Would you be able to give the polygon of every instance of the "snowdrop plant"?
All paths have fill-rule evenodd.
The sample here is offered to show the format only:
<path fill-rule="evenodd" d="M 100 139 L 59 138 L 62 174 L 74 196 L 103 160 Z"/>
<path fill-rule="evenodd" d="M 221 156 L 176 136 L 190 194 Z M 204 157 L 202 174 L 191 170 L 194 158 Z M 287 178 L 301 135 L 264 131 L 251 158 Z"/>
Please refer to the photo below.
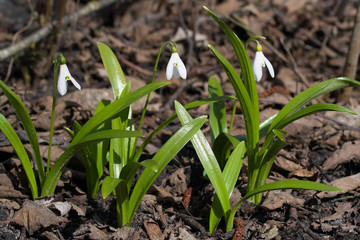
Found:
<path fill-rule="evenodd" d="M 98 131 L 110 131 L 106 129 L 114 131 L 130 131 L 138 134 L 128 138 L 114 137 L 105 141 L 90 145 L 82 150 L 81 155 L 87 169 L 87 181 L 91 182 L 91 187 L 88 183 L 88 187 L 91 192 L 89 197 L 94 198 L 97 196 L 97 190 L 103 174 L 103 168 L 107 163 L 109 167 L 109 176 L 104 177 L 101 186 L 101 193 L 104 198 L 113 193 L 117 202 L 117 217 L 119 227 L 130 224 L 139 205 L 141 200 L 153 182 L 156 178 L 170 161 L 183 147 L 205 122 L 206 117 L 201 117 L 194 120 L 185 125 L 176 132 L 158 151 L 152 158 L 142 161 L 138 161 L 146 146 L 157 133 L 165 126 L 175 119 L 176 113 L 168 119 L 144 140 L 140 147 L 136 147 L 138 138 L 143 136 L 140 131 L 145 115 L 151 92 L 162 86 L 169 84 L 171 83 L 167 81 L 161 82 L 155 82 L 155 77 L 160 56 L 163 50 L 167 45 L 171 45 L 173 54 L 169 61 L 173 69 L 167 70 L 167 75 L 171 70 L 170 79 L 172 75 L 186 78 L 186 70 L 184 65 L 177 54 L 176 46 L 174 42 L 169 41 L 164 43 L 160 48 L 155 64 L 151 83 L 141 89 L 134 92 L 130 92 L 131 81 L 127 81 L 120 65 L 111 49 L 103 43 L 98 43 L 100 54 L 112 87 L 115 98 L 115 102 L 105 101 L 100 102 L 95 112 L 94 117 L 99 115 L 104 116 L 104 110 L 118 101 L 128 104 L 126 106 L 117 111 L 115 115 L 96 127 Z M 143 95 L 136 94 L 140 91 L 147 94 L 147 98 L 136 131 L 130 104 Z M 82 127 L 76 122 L 73 131 L 67 130 L 73 137 L 73 141 L 77 138 L 86 124 Z M 135 181 L 135 176 L 137 172 L 142 166 L 144 169 L 141 173 L 139 178 Z"/>
<path fill-rule="evenodd" d="M 360 86 L 360 82 L 347 78 L 334 78 L 317 84 L 307 89 L 295 97 L 279 112 L 261 123 L 259 121 L 259 105 L 256 84 L 262 77 L 262 68 L 266 66 L 271 76 L 275 75 L 271 64 L 262 53 L 261 45 L 258 44 L 254 62 L 251 64 L 245 47 L 237 35 L 218 17 L 210 9 L 203 7 L 220 26 L 230 41 L 238 60 L 241 70 L 241 75 L 212 45 L 208 45 L 226 73 L 235 91 L 235 100 L 234 109 L 239 101 L 245 121 L 246 135 L 232 135 L 231 130 L 235 115 L 233 110 L 229 128 L 227 124 L 225 106 L 220 100 L 210 103 L 210 113 L 209 120 L 212 146 L 210 145 L 201 131 L 197 132 L 191 141 L 216 193 L 212 205 L 209 222 L 209 232 L 215 231 L 221 219 L 224 218 L 227 232 L 233 228 L 233 220 L 239 206 L 247 199 L 261 205 L 262 192 L 278 189 L 309 189 L 321 191 L 341 191 L 341 189 L 323 184 L 304 180 L 283 180 L 265 184 L 274 161 L 279 151 L 286 146 L 285 136 L 286 132 L 282 130 L 287 125 L 300 118 L 322 111 L 336 111 L 357 114 L 353 110 L 333 104 L 324 103 L 308 105 L 313 99 L 321 95 L 340 88 L 355 86 Z M 239 175 L 242 165 L 242 159 L 246 153 L 248 160 L 248 180 L 247 193 L 231 209 L 229 200 Z M 214 98 L 223 96 L 220 84 L 214 77 L 209 79 L 209 96 Z M 175 107 L 182 110 L 178 116 L 181 123 L 184 124 L 193 119 L 178 102 Z M 264 143 L 260 146 L 260 138 L 264 138 Z M 254 36 L 248 40 L 264 37 Z"/>
<path fill-rule="evenodd" d="M 50 169 L 50 162 L 52 139 L 54 124 L 55 107 L 57 90 L 56 89 L 58 78 L 58 74 L 60 59 L 64 57 L 60 53 L 54 60 L 54 78 L 53 99 L 49 144 L 47 165 L 45 170 L 40 151 L 38 139 L 35 127 L 25 106 L 19 98 L 4 82 L 0 80 L 0 87 L 9 100 L 25 130 L 30 142 L 33 152 L 36 168 L 34 168 L 26 151 L 21 141 L 12 127 L 5 117 L 0 112 L 0 129 L 9 140 L 17 154 L 22 164 L 24 171 L 29 182 L 31 192 L 34 199 L 40 196 L 52 195 L 63 170 L 73 155 L 88 147 L 90 144 L 100 142 L 112 138 L 126 138 L 143 136 L 140 132 L 97 129 L 101 124 L 111 118 L 125 108 L 142 97 L 165 84 L 161 83 L 150 84 L 144 88 L 138 90 L 134 92 L 129 97 L 114 102 L 105 107 L 90 119 L 81 129 L 77 128 L 76 136 L 74 136 L 72 141 L 66 150 L 60 155 Z M 38 174 L 38 181 L 35 175 L 36 171 Z"/>

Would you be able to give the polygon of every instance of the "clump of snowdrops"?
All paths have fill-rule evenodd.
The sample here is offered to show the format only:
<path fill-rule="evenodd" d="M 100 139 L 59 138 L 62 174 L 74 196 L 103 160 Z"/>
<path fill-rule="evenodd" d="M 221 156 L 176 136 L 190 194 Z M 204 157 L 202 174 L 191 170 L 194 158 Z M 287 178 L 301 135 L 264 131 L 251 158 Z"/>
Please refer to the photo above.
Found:
<path fill-rule="evenodd" d="M 253 36 L 244 45 L 225 23 L 206 7 L 203 7 L 219 25 L 230 40 L 242 71 L 240 76 L 231 64 L 211 45 L 208 46 L 225 71 L 234 89 L 236 96 L 224 96 L 219 82 L 213 76 L 209 80 L 209 98 L 192 102 L 184 106 L 175 101 L 176 112 L 172 115 L 148 136 L 144 140 L 140 147 L 135 147 L 139 137 L 144 137 L 141 130 L 151 92 L 171 83 L 167 81 L 155 82 L 158 61 L 163 50 L 167 45 L 171 46 L 172 55 L 166 69 L 166 76 L 169 81 L 172 76 L 186 78 L 186 69 L 178 54 L 175 43 L 170 41 L 163 44 L 158 53 L 151 82 L 145 86 L 132 92 L 130 90 L 131 82 L 126 80 L 120 65 L 111 49 L 103 43 L 98 43 L 98 48 L 115 96 L 115 101 L 102 100 L 98 105 L 93 116 L 82 126 L 75 121 L 72 129 L 66 128 L 73 141 L 50 168 L 50 159 L 57 91 L 54 86 L 52 113 L 47 163 L 45 168 L 40 153 L 36 130 L 24 105 L 12 90 L 0 80 L 0 86 L 15 110 L 29 138 L 34 154 L 36 168 L 33 168 L 29 158 L 18 136 L 5 117 L 0 112 L 0 128 L 11 142 L 21 161 L 29 183 L 33 198 L 53 194 L 59 179 L 66 165 L 76 153 L 80 153 L 86 172 L 87 192 L 89 198 L 97 198 L 100 190 L 103 197 L 112 194 L 116 195 L 118 226 L 130 224 L 141 200 L 155 179 L 176 154 L 181 150 L 188 141 L 192 142 L 203 167 L 216 192 L 210 211 L 209 232 L 215 231 L 221 219 L 224 218 L 227 232 L 233 228 L 233 220 L 238 207 L 246 200 L 250 200 L 257 204 L 261 204 L 262 192 L 278 189 L 310 189 L 322 191 L 340 191 L 341 189 L 319 183 L 299 180 L 285 180 L 265 184 L 277 153 L 286 146 L 284 127 L 297 119 L 322 111 L 336 111 L 356 114 L 353 110 L 337 105 L 324 103 L 308 105 L 313 99 L 321 95 L 340 88 L 360 85 L 357 81 L 346 78 L 334 78 L 312 86 L 293 98 L 279 113 L 272 116 L 263 122 L 259 123 L 259 105 L 256 84 L 262 77 L 262 68 L 267 67 L 271 77 L 275 75 L 272 65 L 262 52 L 262 47 L 258 40 L 261 36 Z M 183 125 L 159 150 L 151 159 L 139 161 L 141 155 L 147 145 L 157 133 L 177 117 Z M 61 95 L 66 94 L 69 80 L 79 91 L 82 87 L 71 75 L 66 64 L 66 60 L 60 53 L 54 60 L 54 84 Z M 247 194 L 231 209 L 229 200 L 242 167 L 242 161 L 246 154 L 248 158 L 248 183 Z M 209 121 L 211 129 L 211 145 L 199 128 L 206 122 L 206 116 L 193 119 L 186 110 L 210 103 Z M 241 106 L 245 121 L 246 135 L 242 136 L 232 135 L 232 126 L 235 119 L 235 111 L 237 102 Z M 135 126 L 130 105 L 145 96 L 147 97 L 139 124 Z M 245 46 L 254 40 L 257 44 L 255 58 L 251 65 Z M 229 125 L 227 121 L 224 101 L 234 100 L 234 110 Z M 105 165 L 109 167 L 109 176 L 103 177 Z M 140 168 L 144 169 L 136 181 L 134 176 Z M 261 147 L 259 142 L 262 138 L 266 139 Z M 37 171 L 38 178 L 34 177 Z"/>
<path fill-rule="evenodd" d="M 296 120 L 315 113 L 325 111 L 335 111 L 356 114 L 353 110 L 334 104 L 325 103 L 309 104 L 314 98 L 343 87 L 360 86 L 358 81 L 343 77 L 330 79 L 315 85 L 305 90 L 292 99 L 280 112 L 259 123 L 259 109 L 258 94 L 256 88 L 256 81 L 261 81 L 263 68 L 267 67 L 271 77 L 275 76 L 274 70 L 269 60 L 264 56 L 259 40 L 265 37 L 257 36 L 251 37 L 244 45 L 236 34 L 218 17 L 210 9 L 203 7 L 220 26 L 231 43 L 241 69 L 240 75 L 212 44 L 208 46 L 226 73 L 233 87 L 235 93 L 234 110 L 228 127 L 224 99 L 211 103 L 209 117 L 211 140 L 211 145 L 200 130 L 191 140 L 208 177 L 212 184 L 216 193 L 212 205 L 210 214 L 209 227 L 210 232 L 215 231 L 221 219 L 224 218 L 227 232 L 233 228 L 233 220 L 237 210 L 244 201 L 249 200 L 257 204 L 261 204 L 263 192 L 278 189 L 309 189 L 321 191 L 340 191 L 342 189 L 315 182 L 300 180 L 287 180 L 265 183 L 275 159 L 280 150 L 284 148 L 287 144 L 284 138 L 286 132 L 281 129 Z M 246 194 L 231 209 L 229 200 L 239 175 L 245 153 L 248 159 L 248 181 Z M 240 103 L 246 127 L 246 135 L 232 135 L 232 126 L 235 119 L 236 103 Z M 219 83 L 213 76 L 209 81 L 209 95 L 212 99 L 223 97 L 223 92 Z M 184 125 L 193 119 L 177 101 L 175 105 L 178 112 L 182 110 L 178 117 Z M 245 47 L 253 41 L 257 43 L 255 58 L 251 64 Z M 260 141 L 264 137 L 264 143 L 260 147 Z"/>

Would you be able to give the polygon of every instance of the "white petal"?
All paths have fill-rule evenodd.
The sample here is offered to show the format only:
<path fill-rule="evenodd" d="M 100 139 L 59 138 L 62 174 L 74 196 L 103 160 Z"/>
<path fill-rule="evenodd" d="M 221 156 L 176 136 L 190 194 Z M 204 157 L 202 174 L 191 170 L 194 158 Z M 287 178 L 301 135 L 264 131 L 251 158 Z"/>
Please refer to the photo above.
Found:
<path fill-rule="evenodd" d="M 170 80 L 172 78 L 173 74 L 174 66 L 173 67 L 175 56 L 174 58 L 174 53 L 173 53 L 170 58 L 169 62 L 168 62 L 166 70 L 166 74 L 167 80 Z"/>
<path fill-rule="evenodd" d="M 74 86 L 79 90 L 81 90 L 81 87 L 79 83 L 71 76 L 70 79 Z"/>
<path fill-rule="evenodd" d="M 180 58 L 179 56 L 178 58 L 177 67 L 179 74 L 181 77 L 182 78 L 185 80 L 187 76 L 187 72 L 186 68 L 184 64 Z"/>
<path fill-rule="evenodd" d="M 260 81 L 262 76 L 262 68 L 263 58 L 262 60 L 263 55 L 262 52 L 258 52 L 258 50 L 255 54 L 254 60 L 252 66 L 255 80 L 258 81 Z"/>
<path fill-rule="evenodd" d="M 275 76 L 273 67 L 269 60 L 264 56 L 264 59 L 266 66 L 267 67 L 270 74 L 273 79 L 274 77 Z"/>
<path fill-rule="evenodd" d="M 65 64 L 61 64 L 63 65 L 60 65 L 60 71 L 57 86 L 57 88 L 59 92 L 62 96 L 66 94 L 67 90 L 67 80 L 65 78 L 70 75 L 71 76 L 67 67 Z"/>

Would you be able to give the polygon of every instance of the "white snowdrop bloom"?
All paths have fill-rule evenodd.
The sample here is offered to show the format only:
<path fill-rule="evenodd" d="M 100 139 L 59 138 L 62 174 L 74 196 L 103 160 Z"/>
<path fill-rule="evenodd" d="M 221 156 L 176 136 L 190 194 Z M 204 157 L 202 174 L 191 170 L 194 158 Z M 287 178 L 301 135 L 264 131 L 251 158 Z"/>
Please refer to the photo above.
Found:
<path fill-rule="evenodd" d="M 252 67 L 254 75 L 256 81 L 260 81 L 262 77 L 262 68 L 264 68 L 266 66 L 269 72 L 271 77 L 274 78 L 274 76 L 275 76 L 273 67 L 269 60 L 265 57 L 262 51 L 262 47 L 258 42 L 257 44 L 256 51 L 253 63 L 252 62 Z"/>
<path fill-rule="evenodd" d="M 61 64 L 60 67 L 60 71 L 58 79 L 57 86 L 58 91 L 62 96 L 66 94 L 68 85 L 67 81 L 70 80 L 77 89 L 81 90 L 81 86 L 80 85 L 71 75 L 66 64 Z"/>
<path fill-rule="evenodd" d="M 184 79 L 186 79 L 187 75 L 187 71 L 185 66 L 181 59 L 180 58 L 175 47 L 172 47 L 172 54 L 167 66 L 166 71 L 166 76 L 169 81 L 173 75 L 177 79 L 180 77 Z"/>

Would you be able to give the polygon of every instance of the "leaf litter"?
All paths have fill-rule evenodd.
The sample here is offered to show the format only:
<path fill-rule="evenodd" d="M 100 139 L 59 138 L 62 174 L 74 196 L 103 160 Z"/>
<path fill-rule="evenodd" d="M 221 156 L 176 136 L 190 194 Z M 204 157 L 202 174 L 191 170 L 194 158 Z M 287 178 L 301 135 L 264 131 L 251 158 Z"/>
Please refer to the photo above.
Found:
<path fill-rule="evenodd" d="M 213 188 L 202 175 L 202 169 L 191 145 L 186 146 L 162 173 L 142 202 L 130 227 L 117 229 L 114 198 L 86 201 L 83 167 L 76 159 L 71 161 L 59 184 L 53 205 L 49 207 L 35 201 L 27 200 L 29 194 L 22 169 L 6 139 L 0 138 L 0 155 L 5 157 L 1 159 L 0 214 L 1 219 L 0 236 L 12 236 L 8 239 L 30 238 L 65 239 L 230 239 L 237 236 L 247 239 L 359 239 L 359 223 L 360 156 L 359 147 L 359 117 L 342 114 L 327 113 L 299 120 L 288 127 L 286 138 L 288 145 L 278 158 L 268 181 L 287 179 L 304 179 L 324 182 L 343 189 L 342 193 L 333 193 L 291 190 L 266 193 L 264 204 L 260 207 L 244 204 L 237 215 L 240 226 L 236 232 L 225 233 L 220 229 L 211 236 L 206 232 Z M 184 103 L 207 97 L 207 81 L 209 76 L 213 75 L 219 78 L 226 89 L 227 79 L 205 45 L 209 42 L 218 48 L 231 63 L 237 62 L 230 45 L 216 24 L 207 19 L 200 6 L 191 1 L 158 3 L 150 1 L 120 1 L 112 7 L 96 15 L 82 18 L 72 27 L 64 27 L 60 47 L 73 67 L 75 79 L 83 81 L 85 89 L 80 92 L 71 92 L 59 100 L 56 122 L 55 145 L 52 160 L 61 154 L 62 147 L 69 139 L 63 130 L 64 126 L 71 127 L 73 120 L 85 122 L 93 113 L 97 102 L 101 99 L 112 99 L 109 82 L 106 78 L 95 43 L 99 41 L 108 43 L 119 57 L 124 73 L 133 81 L 135 89 L 149 82 L 158 47 L 165 41 L 176 37 L 181 52 L 190 59 L 189 70 L 191 79 L 177 99 Z M 267 36 L 268 42 L 280 52 L 276 53 L 264 46 L 265 54 L 273 61 L 277 74 L 277 79 L 263 81 L 258 87 L 262 98 L 260 105 L 262 120 L 279 111 L 280 107 L 308 85 L 342 74 L 342 70 L 356 12 L 353 2 L 347 4 L 342 19 L 337 19 L 339 4 L 335 1 L 262 1 L 258 6 L 251 1 L 211 1 L 212 6 L 234 18 L 239 18 L 258 34 Z M 41 133 L 41 150 L 46 154 L 51 97 L 51 87 L 48 79 L 52 79 L 51 71 L 44 73 L 38 72 L 40 61 L 32 60 L 37 54 L 46 54 L 51 47 L 44 41 L 39 43 L 38 52 L 26 51 L 16 63 L 8 83 L 24 101 Z M 156 127 L 173 112 L 163 109 L 171 97 L 184 82 L 175 82 L 153 96 L 150 102 L 148 120 L 144 121 L 143 129 L 145 133 Z M 150 158 L 178 127 L 176 123 L 159 134 L 145 154 Z M 1 95 L 1 111 L 21 133 L 22 129 L 5 97 Z M 233 201 L 240 199 L 246 188 L 246 162 L 239 177 Z M 16 26 L 9 23 L 0 26 L 0 35 L 5 35 L 3 46 L 11 41 L 9 33 L 15 33 Z M 160 60 L 157 80 L 165 80 L 166 54 Z M 189 51 L 190 42 L 179 20 L 179 10 L 183 16 L 187 32 L 195 42 L 193 51 Z M 223 17 L 243 40 L 251 35 Z M 350 103 L 352 109 L 359 112 L 359 89 L 354 89 L 354 98 Z M 24 93 L 26 73 L 30 75 L 36 87 Z M 203 107 L 190 112 L 193 116 L 208 114 L 207 108 Z M 242 121 L 234 123 L 234 131 L 241 134 L 245 128 Z M 0 62 L 0 73 L 6 73 L 8 61 Z M 335 101 L 331 94 L 318 100 L 326 102 Z M 241 109 L 237 109 L 236 117 L 241 120 Z M 291 55 L 296 61 L 296 66 L 288 60 Z M 253 54 L 254 46 L 249 45 L 249 53 Z"/>

